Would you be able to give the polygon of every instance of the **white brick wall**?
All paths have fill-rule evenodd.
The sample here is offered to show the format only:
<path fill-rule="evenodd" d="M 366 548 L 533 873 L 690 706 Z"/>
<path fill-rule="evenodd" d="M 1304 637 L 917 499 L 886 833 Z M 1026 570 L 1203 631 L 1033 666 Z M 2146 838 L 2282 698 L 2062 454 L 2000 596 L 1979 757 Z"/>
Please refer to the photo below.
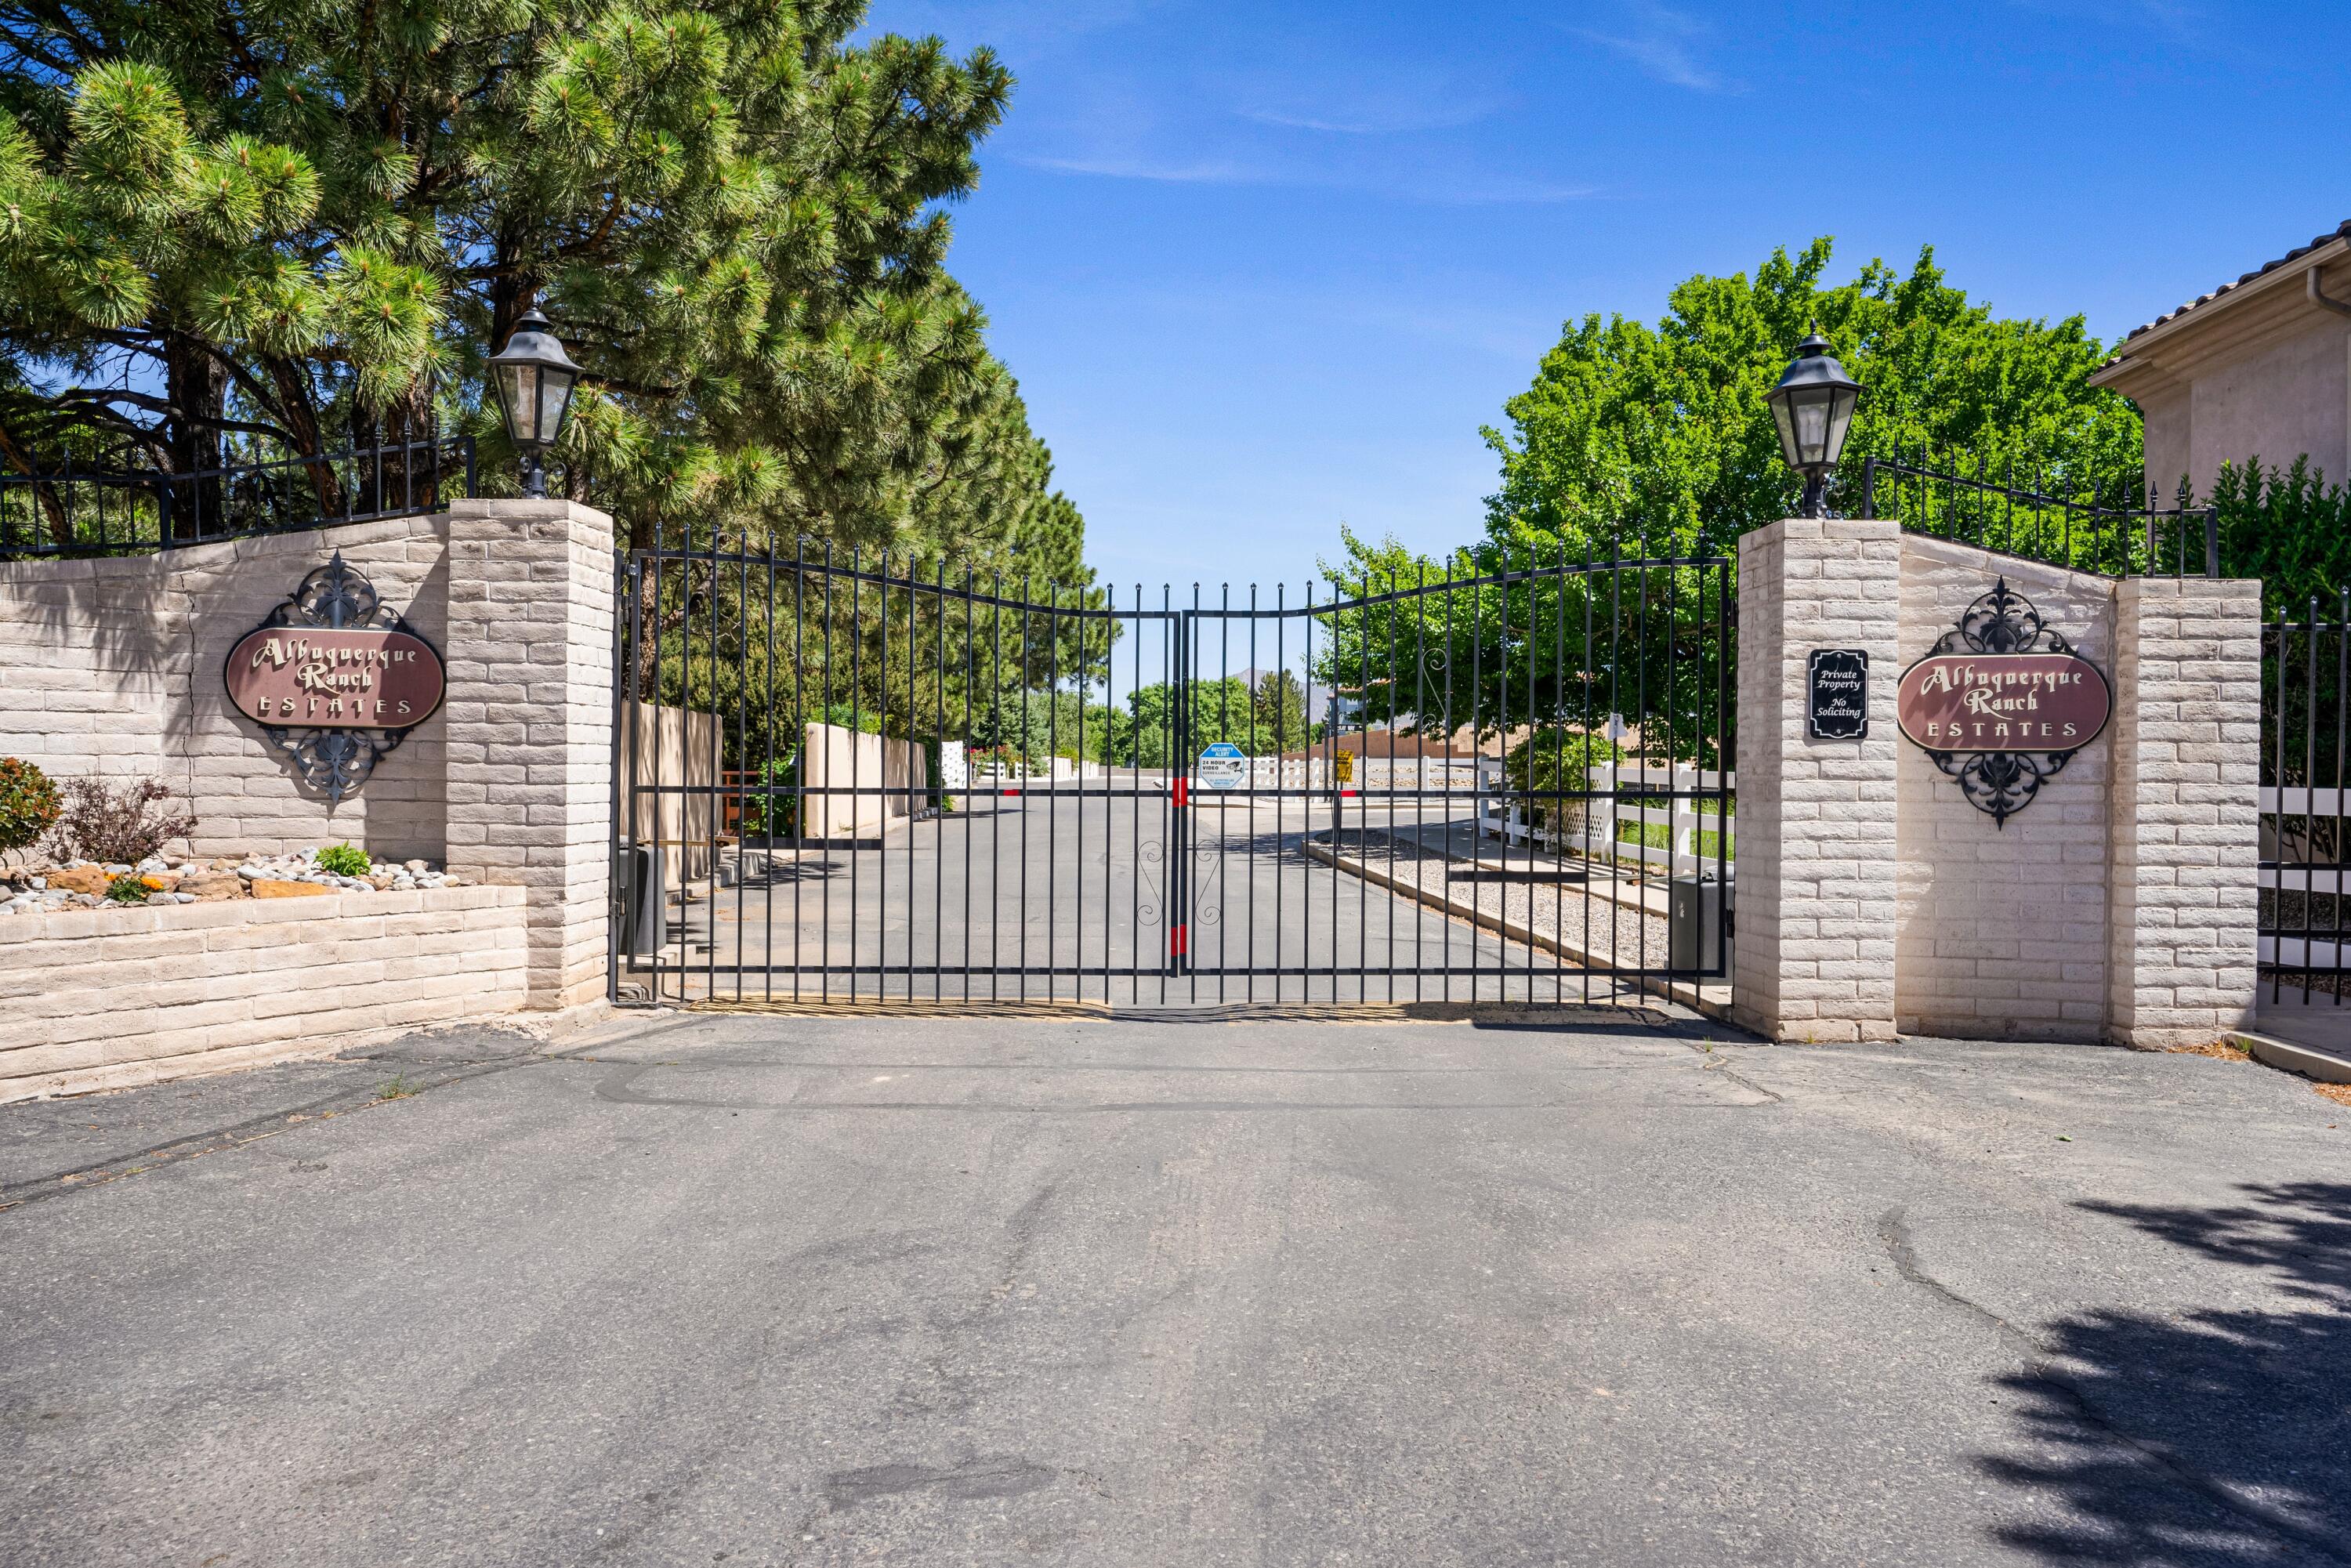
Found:
<path fill-rule="evenodd" d="M 2133 1044 L 2156 1047 L 2201 1042 L 2252 1023 L 2255 992 L 2260 713 L 2260 585 L 2255 581 L 2149 579 L 2124 583 L 2118 600 L 2122 683 L 2137 699 L 2123 707 L 2114 732 L 2111 928 L 2108 997 L 2114 1033 Z"/>
<path fill-rule="evenodd" d="M 428 1024 L 510 1013 L 527 1005 L 526 891 L 517 887 L 471 887 L 74 911 L 0 918 L 0 1103 L 39 1095 L 119 1087 L 299 1054 L 319 1054 L 381 1040 Z"/>
<path fill-rule="evenodd" d="M 1737 905 L 1733 1017 L 1774 1039 L 1822 1040 L 1890 1040 L 1895 1032 L 1895 787 L 1896 738 L 1892 717 L 1900 538 L 1895 523 L 1790 519 L 1749 532 L 1740 549 Z M 1860 648 L 1870 654 L 1870 736 L 1864 741 L 1815 740 L 1808 735 L 1804 700 L 1809 653 L 1815 648 Z"/>
<path fill-rule="evenodd" d="M 568 1009 L 604 996 L 609 935 L 614 561 L 610 517 L 564 501 L 459 501 L 449 513 L 449 696 L 446 717 L 450 867 L 466 874 L 530 889 L 530 970 L 534 1007 Z"/>
<path fill-rule="evenodd" d="M 1976 1038 L 2095 1040 L 2106 1037 L 2107 820 L 2114 728 L 2078 753 L 2026 809 L 1997 827 L 1920 748 L 1904 740 L 1899 744 L 1897 850 L 1897 1017 L 1903 1032 Z M 2121 707 L 2128 691 L 2116 672 L 2116 580 L 2001 556 L 1944 539 L 1906 534 L 1902 541 L 1900 655 L 1886 680 L 1890 729 L 1894 679 L 1951 629 L 1970 602 L 2002 577 L 2109 679 Z"/>
<path fill-rule="evenodd" d="M 2254 986 L 2260 670 L 2258 582 L 2150 580 L 2113 582 L 1927 538 L 1896 535 L 1891 523 L 1841 521 L 1772 524 L 1741 540 L 1736 1017 L 1782 1040 L 1873 1039 L 1893 1032 L 2054 1040 L 2104 1040 L 2151 1048 L 2207 1040 L 2251 1020 Z M 1898 732 L 1892 712 L 1897 678 L 2001 575 L 2109 677 L 2116 704 L 2111 727 L 2001 828 Z M 1870 648 L 1872 740 L 1861 747 L 1804 738 L 1805 653 L 1825 645 Z"/>
<path fill-rule="evenodd" d="M 32 760 L 58 779 L 89 773 L 154 776 L 190 795 L 200 821 L 191 845 L 197 853 L 278 852 L 349 840 L 381 859 L 443 858 L 445 849 L 444 756 L 438 721 L 423 725 L 380 766 L 364 790 L 334 805 L 299 788 L 260 729 L 228 706 L 221 668 L 228 650 L 338 548 L 437 647 L 446 643 L 445 517 L 425 517 L 200 545 L 138 558 L 0 563 L 0 754 Z"/>
<path fill-rule="evenodd" d="M 429 858 L 483 881 L 529 891 L 532 1006 L 564 1009 L 601 998 L 606 987 L 614 563 L 609 517 L 562 501 L 457 501 L 447 514 L 198 546 L 137 559 L 0 563 L 0 754 L 32 759 L 60 779 L 88 772 L 156 775 L 186 792 L 200 821 L 191 845 L 197 853 L 278 852 L 349 840 L 380 859 Z M 444 709 L 410 735 L 358 792 L 333 806 L 301 785 L 259 728 L 229 707 L 221 669 L 228 650 L 337 549 L 444 653 L 449 680 Z"/>

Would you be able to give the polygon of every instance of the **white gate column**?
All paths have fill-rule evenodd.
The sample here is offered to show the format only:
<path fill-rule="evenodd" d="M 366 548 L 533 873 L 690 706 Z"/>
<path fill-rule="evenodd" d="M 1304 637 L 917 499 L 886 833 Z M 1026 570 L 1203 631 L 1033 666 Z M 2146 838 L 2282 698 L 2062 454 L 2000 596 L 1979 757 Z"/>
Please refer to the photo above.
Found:
<path fill-rule="evenodd" d="M 446 734 L 449 867 L 487 883 L 520 884 L 528 890 L 528 1006 L 540 1009 L 569 1009 L 606 996 L 611 833 L 614 572 L 611 518 L 596 510 L 562 500 L 467 500 L 455 501 L 449 509 Z"/>
<path fill-rule="evenodd" d="M 1895 1035 L 1896 732 L 1893 709 L 1900 606 L 1900 532 L 1895 521 L 1799 518 L 1773 523 L 1743 535 L 1739 549 L 1736 909 L 1732 972 L 1734 1019 L 1772 1040 L 1825 1041 L 1891 1040 Z M 1814 739 L 1808 733 L 1806 696 L 1809 655 L 1814 649 L 1855 649 L 1867 653 L 1869 733 L 1864 739 Z"/>
<path fill-rule="evenodd" d="M 2202 1043 L 2253 1023 L 2256 1006 L 2262 653 L 2260 580 L 2150 578 L 2126 580 L 2117 592 L 2116 707 L 2110 740 L 2115 752 L 2110 823 L 2109 1035 L 2118 1042 L 2152 1049 Z"/>

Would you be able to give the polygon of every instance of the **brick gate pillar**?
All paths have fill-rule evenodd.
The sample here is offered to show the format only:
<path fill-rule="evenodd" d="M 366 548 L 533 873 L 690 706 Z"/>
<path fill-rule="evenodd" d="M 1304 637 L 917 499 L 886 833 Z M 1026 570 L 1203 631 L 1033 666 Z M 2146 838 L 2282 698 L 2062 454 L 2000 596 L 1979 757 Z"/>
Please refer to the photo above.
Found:
<path fill-rule="evenodd" d="M 2130 579 L 2118 586 L 2111 814 L 2108 1032 L 2117 1042 L 2154 1049 L 2206 1042 L 2252 1024 L 2256 1000 L 2262 589 L 2258 580 L 2174 580 Z"/>
<path fill-rule="evenodd" d="M 601 1000 L 606 988 L 611 828 L 614 574 L 611 517 L 565 500 L 467 500 L 455 501 L 449 511 L 446 734 L 449 867 L 488 883 L 527 888 L 528 1006 L 555 1010 Z"/>
<path fill-rule="evenodd" d="M 1900 602 L 1900 532 L 1892 520 L 1788 519 L 1752 530 L 1739 541 L 1736 913 L 1732 971 L 1734 1019 L 1771 1039 L 1813 1041 L 1891 1040 L 1894 1036 L 1896 894 L 1896 730 L 1893 715 Z M 1868 654 L 1869 734 L 1863 739 L 1814 739 L 1805 714 L 1809 655 L 1814 649 L 1860 649 Z"/>

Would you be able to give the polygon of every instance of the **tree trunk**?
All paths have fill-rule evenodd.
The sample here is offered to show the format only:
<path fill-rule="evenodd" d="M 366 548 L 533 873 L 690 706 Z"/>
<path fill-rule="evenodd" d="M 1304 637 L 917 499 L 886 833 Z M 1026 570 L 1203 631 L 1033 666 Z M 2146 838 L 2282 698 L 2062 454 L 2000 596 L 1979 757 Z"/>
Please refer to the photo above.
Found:
<path fill-rule="evenodd" d="M 264 361 L 282 408 L 282 423 L 294 438 L 298 455 L 311 460 L 302 465 L 322 521 L 339 518 L 346 512 L 346 500 L 341 483 L 331 463 L 324 460 L 323 434 L 302 367 L 296 361 L 273 355 Z"/>
<path fill-rule="evenodd" d="M 220 421 L 225 411 L 227 379 L 225 368 L 195 339 L 174 331 L 166 341 L 166 396 L 172 409 L 163 435 L 172 478 L 169 483 L 171 538 L 193 540 L 208 529 L 217 534 L 230 525 L 225 514 L 226 490 L 216 471 L 225 466 Z"/>
<path fill-rule="evenodd" d="M 14 431 L 0 423 L 0 455 L 20 473 L 36 480 L 31 488 L 47 520 L 52 543 L 62 548 L 73 544 L 72 523 L 53 485 L 38 480 L 39 470 L 28 452 L 17 439 Z"/>
<path fill-rule="evenodd" d="M 350 441 L 356 458 L 356 483 L 360 492 L 353 499 L 353 510 L 364 514 L 400 514 L 431 508 L 437 498 L 439 458 L 430 380 L 421 380 L 382 409 L 355 407 L 350 421 Z"/>

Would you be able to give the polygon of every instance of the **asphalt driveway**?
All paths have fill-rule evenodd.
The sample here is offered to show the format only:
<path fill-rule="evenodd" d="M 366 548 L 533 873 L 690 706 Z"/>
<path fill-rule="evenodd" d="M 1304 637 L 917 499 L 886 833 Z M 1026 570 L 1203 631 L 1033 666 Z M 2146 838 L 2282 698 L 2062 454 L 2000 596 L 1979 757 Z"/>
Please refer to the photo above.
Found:
<path fill-rule="evenodd" d="M 2351 1563 L 2351 1111 L 2268 1069 L 2195 1056 L 1923 1040 L 1891 1048 L 1764 1049 L 1694 1020 L 1601 1012 L 1384 1023 L 684 1018 L 626 1024 L 551 1058 L 493 1031 L 435 1038 L 362 1061 L 300 1065 L 0 1113 L 0 1561 L 33 1564 L 755 1564 Z"/>

